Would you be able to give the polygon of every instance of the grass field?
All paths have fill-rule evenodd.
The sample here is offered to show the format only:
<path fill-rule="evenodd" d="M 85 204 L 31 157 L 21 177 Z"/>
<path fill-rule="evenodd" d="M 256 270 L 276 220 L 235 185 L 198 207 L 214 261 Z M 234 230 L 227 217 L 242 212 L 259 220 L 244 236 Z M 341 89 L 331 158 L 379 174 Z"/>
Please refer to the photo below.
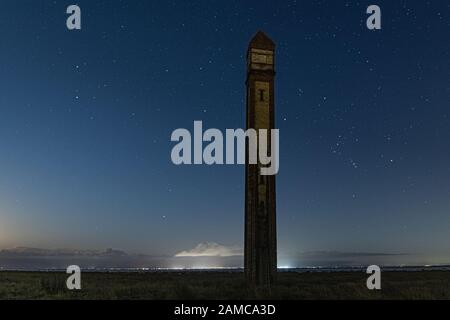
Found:
<path fill-rule="evenodd" d="M 207 299 L 211 300 L 234 299 L 339 299 L 450 299 L 450 272 L 432 271 L 425 272 L 382 272 L 382 290 L 376 291 L 369 291 L 366 287 L 367 274 L 358 272 L 310 273 L 294 273 L 284 272 L 279 274 L 277 284 L 270 294 L 249 290 L 244 281 L 242 273 L 212 272 L 122 273 L 82 273 L 82 290 L 77 292 L 67 291 L 65 283 L 68 276 L 64 273 L 12 272 L 0 272 L 0 299 L 146 299 Z"/>

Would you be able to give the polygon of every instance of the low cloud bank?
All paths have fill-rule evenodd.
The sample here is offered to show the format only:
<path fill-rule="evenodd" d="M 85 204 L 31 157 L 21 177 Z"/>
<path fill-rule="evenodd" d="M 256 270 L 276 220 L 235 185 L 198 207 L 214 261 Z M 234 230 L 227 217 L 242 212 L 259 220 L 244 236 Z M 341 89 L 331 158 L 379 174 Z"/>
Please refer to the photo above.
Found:
<path fill-rule="evenodd" d="M 204 242 L 199 244 L 195 247 L 193 249 L 182 251 L 176 254 L 175 257 L 223 257 L 242 256 L 243 252 L 241 248 L 226 246 L 213 242 Z"/>
<path fill-rule="evenodd" d="M 212 242 L 203 242 L 190 249 L 186 249 L 175 254 L 164 256 L 160 256 L 141 254 L 131 254 L 120 250 L 108 249 L 104 250 L 46 249 L 22 247 L 4 250 L 0 250 L 0 270 L 64 270 L 70 265 L 79 265 L 83 270 L 104 269 L 198 269 L 219 268 L 242 268 L 244 263 L 243 250 L 238 247 L 228 246 Z M 369 252 L 311 251 L 313 252 L 296 252 L 286 253 L 278 252 L 278 267 L 334 267 L 361 266 L 375 264 L 382 266 L 392 265 L 396 266 L 403 265 L 427 265 L 448 264 L 450 254 L 432 255 L 397 253 Z"/>

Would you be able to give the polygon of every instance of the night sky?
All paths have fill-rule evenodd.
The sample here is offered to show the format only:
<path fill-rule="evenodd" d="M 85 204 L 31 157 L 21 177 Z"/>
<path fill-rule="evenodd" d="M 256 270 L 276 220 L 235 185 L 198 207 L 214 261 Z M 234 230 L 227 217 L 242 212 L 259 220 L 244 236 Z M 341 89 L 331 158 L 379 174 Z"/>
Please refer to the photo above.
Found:
<path fill-rule="evenodd" d="M 217 166 L 175 166 L 170 159 L 172 131 L 178 128 L 193 130 L 193 120 L 202 120 L 204 128 L 243 128 L 245 124 L 245 56 L 248 42 L 259 29 L 265 32 L 277 43 L 276 125 L 280 130 L 280 170 L 277 179 L 278 250 L 284 264 L 292 264 L 290 257 L 307 252 L 387 253 L 419 256 L 426 263 L 450 263 L 450 5 L 448 0 L 420 1 L 241 1 L 208 1 L 78 0 L 82 13 L 82 31 L 68 31 L 66 8 L 72 1 L 19 0 L 2 2 L 0 13 L 0 249 L 21 246 L 46 248 L 121 249 L 130 252 L 170 256 L 208 241 L 232 248 L 243 248 L 244 227 L 244 167 L 239 165 Z M 366 28 L 367 6 L 377 3 L 382 9 L 382 30 L 371 31 Z"/>

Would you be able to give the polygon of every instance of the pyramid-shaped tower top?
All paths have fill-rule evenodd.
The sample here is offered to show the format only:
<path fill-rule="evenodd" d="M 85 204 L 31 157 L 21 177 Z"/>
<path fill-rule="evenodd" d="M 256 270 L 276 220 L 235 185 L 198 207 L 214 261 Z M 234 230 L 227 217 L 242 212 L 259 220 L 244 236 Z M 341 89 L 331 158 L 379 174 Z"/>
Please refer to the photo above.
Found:
<path fill-rule="evenodd" d="M 255 36 L 251 40 L 249 45 L 249 49 L 251 48 L 269 50 L 275 50 L 275 44 L 264 32 L 260 31 L 258 31 Z"/>

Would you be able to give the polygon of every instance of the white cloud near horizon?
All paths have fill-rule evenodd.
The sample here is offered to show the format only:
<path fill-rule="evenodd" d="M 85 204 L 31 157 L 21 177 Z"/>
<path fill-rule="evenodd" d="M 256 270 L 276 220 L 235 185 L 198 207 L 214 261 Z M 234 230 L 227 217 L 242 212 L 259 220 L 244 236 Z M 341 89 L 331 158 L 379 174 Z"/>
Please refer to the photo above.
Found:
<path fill-rule="evenodd" d="M 214 242 L 202 242 L 192 249 L 179 252 L 179 253 L 175 254 L 175 257 L 221 257 L 242 256 L 244 251 L 240 248 L 222 245 Z"/>

